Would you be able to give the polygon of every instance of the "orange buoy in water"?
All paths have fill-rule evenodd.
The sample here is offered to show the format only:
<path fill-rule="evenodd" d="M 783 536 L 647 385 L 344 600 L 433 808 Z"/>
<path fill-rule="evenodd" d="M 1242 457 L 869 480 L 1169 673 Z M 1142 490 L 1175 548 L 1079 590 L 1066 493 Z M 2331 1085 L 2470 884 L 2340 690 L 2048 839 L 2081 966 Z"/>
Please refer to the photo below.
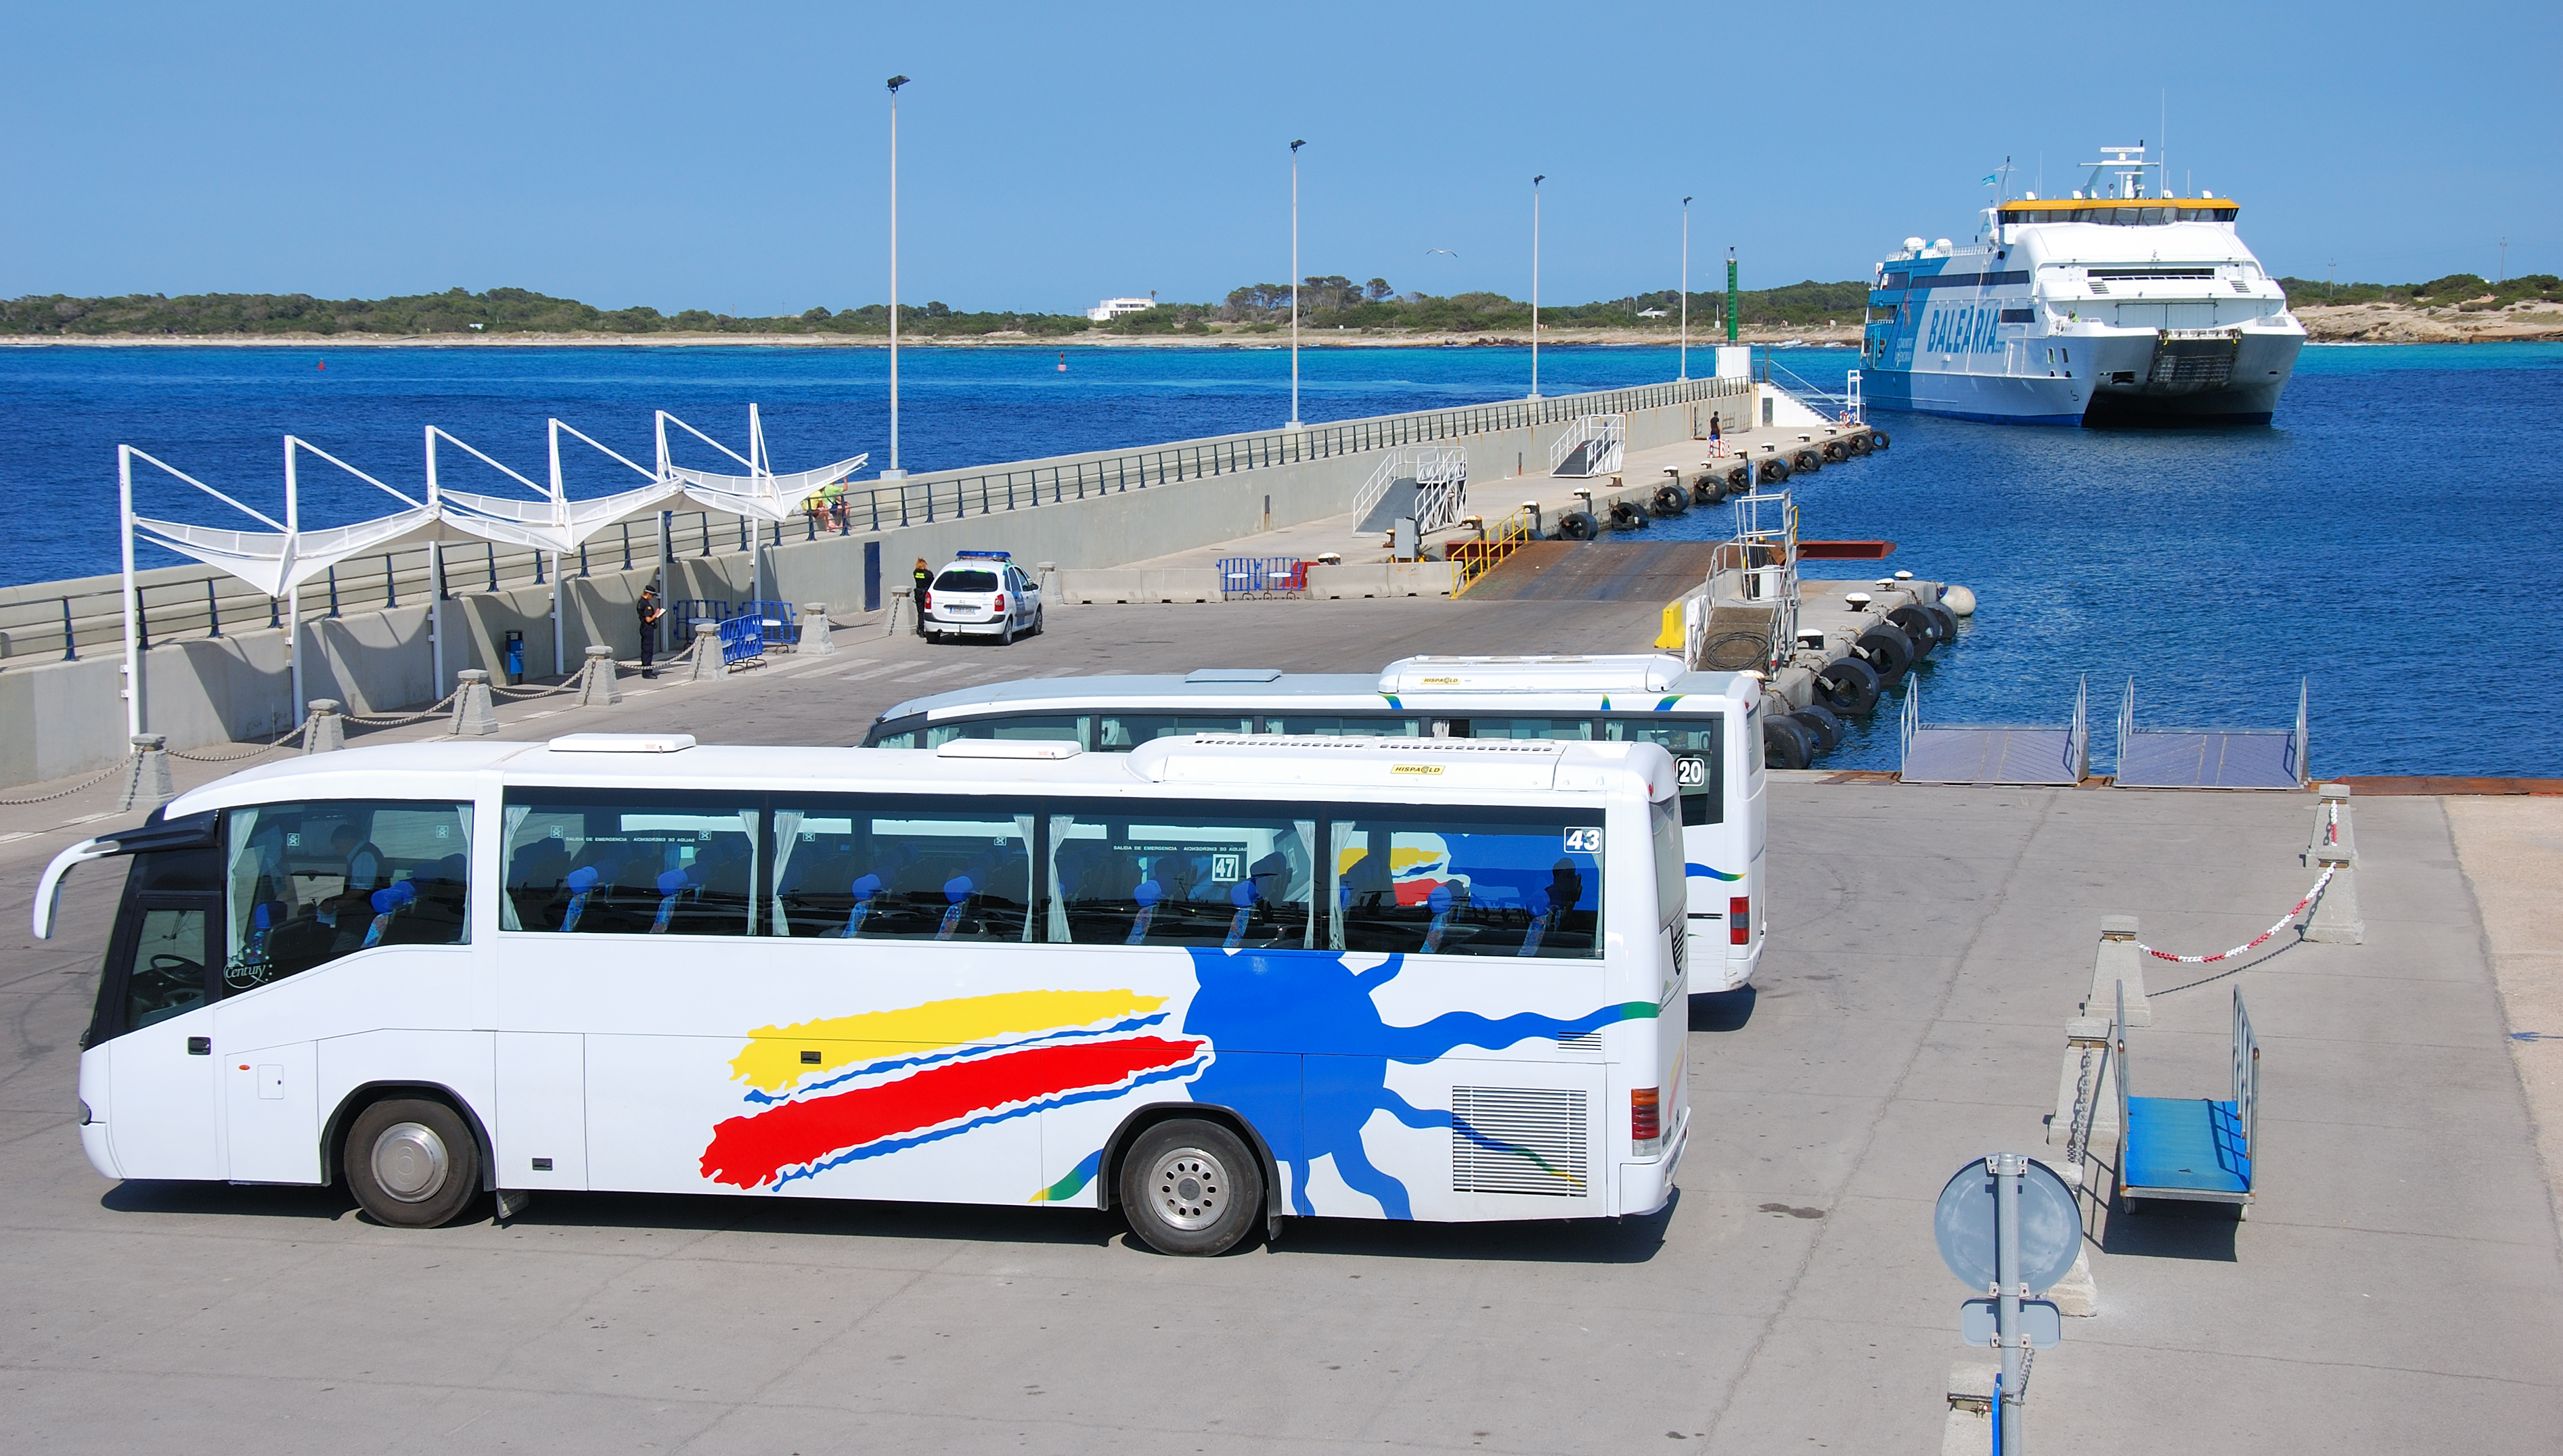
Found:
<path fill-rule="evenodd" d="M 1067 372 L 1067 368 L 1064 351 L 1059 354 L 1059 362 L 1057 366 L 1058 372 Z"/>

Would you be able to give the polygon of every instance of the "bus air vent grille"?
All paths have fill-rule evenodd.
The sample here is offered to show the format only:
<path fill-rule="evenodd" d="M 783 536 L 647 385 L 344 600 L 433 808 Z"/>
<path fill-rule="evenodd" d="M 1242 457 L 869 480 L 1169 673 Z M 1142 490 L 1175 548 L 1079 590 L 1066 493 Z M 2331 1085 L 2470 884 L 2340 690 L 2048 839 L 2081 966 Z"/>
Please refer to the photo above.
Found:
<path fill-rule="evenodd" d="M 1561 1050 L 1597 1053 L 1602 1050 L 1601 1034 L 1598 1029 L 1556 1038 L 1556 1044 Z"/>
<path fill-rule="evenodd" d="M 1578 1090 L 1456 1087 L 1453 1091 L 1453 1185 L 1455 1191 L 1569 1197 L 1588 1197 L 1589 1124 L 1586 1092 Z"/>

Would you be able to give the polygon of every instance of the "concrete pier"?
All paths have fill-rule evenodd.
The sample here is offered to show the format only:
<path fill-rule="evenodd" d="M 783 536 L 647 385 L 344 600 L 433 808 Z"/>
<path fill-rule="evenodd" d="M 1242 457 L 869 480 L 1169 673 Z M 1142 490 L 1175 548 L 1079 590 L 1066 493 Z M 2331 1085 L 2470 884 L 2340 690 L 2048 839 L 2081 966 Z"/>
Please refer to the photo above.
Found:
<path fill-rule="evenodd" d="M 182 1426 L 204 1442 L 340 1450 L 400 1424 L 500 1431 L 509 1444 L 826 1450 L 829 1431 L 890 1449 L 1365 1451 L 1369 1449 L 1927 1451 L 1944 1426 L 1960 1297 L 1931 1249 L 1930 1200 L 1951 1170 L 1991 1149 L 2039 1150 L 2053 1099 L 2057 1026 L 2089 996 L 2097 915 L 2134 914 L 2148 942 L 2187 952 L 2237 944 L 2301 892 L 2309 797 L 1918 787 L 1781 772 L 1771 785 L 1771 944 L 1757 988 L 1691 1005 L 1693 1139 L 1671 1211 L 1627 1224 L 1425 1227 L 1294 1219 L 1279 1244 L 1196 1264 L 1134 1252 L 1113 1215 L 1067 1210 L 551 1194 L 512 1220 L 420 1232 L 372 1227 L 331 1190 L 103 1183 L 77 1151 L 73 1060 L 117 880 L 91 867 L 70 880 L 66 939 L 30 945 L 24 915 L 37 867 L 76 837 L 133 821 L 69 802 L 0 812 L 0 989 L 19 1036 L 1 1051 L 13 1175 L 0 1184 L 15 1428 L 44 1447 L 127 1446 L 147 1429 Z M 2561 985 L 2536 908 L 2563 871 L 2563 820 L 2476 822 L 2474 812 L 2563 803 L 2385 797 L 2359 791 L 2365 945 L 2295 944 L 2242 972 L 2265 1051 L 2263 1196 L 2248 1224 L 2213 1209 L 2089 1217 L 2099 1311 L 2037 1360 L 2028 1436 L 2059 1449 L 2140 1452 L 2235 1441 L 2284 1456 L 2358 1450 L 2543 1451 L 2563 1406 L 2563 1264 L 2537 1131 L 2563 1113 L 2530 1032 Z M 1199 607 L 1081 608 L 1012 649 L 862 637 L 749 677 L 632 684 L 615 708 L 498 704 L 502 738 L 596 728 L 683 730 L 725 741 L 842 741 L 887 704 L 932 687 L 1112 666 L 1162 672 L 1214 662 L 1342 669 L 1348 639 L 1378 660 L 1470 639 L 1548 649 L 1649 627 L 1656 604 L 1471 601 L 1229 603 L 1209 636 Z M 2215 1087 L 2228 1058 L 2226 986 L 2153 992 L 2146 1067 L 2163 1087 Z M 182 785 L 232 768 L 178 761 Z M 439 722 L 359 740 L 433 736 Z"/>

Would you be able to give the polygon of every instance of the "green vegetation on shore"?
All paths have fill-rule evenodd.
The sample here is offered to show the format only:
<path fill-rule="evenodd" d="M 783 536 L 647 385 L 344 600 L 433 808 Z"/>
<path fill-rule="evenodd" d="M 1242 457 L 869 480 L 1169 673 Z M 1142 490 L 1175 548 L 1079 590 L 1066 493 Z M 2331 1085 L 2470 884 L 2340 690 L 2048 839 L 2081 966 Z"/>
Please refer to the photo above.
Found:
<path fill-rule="evenodd" d="M 132 295 L 84 298 L 41 294 L 0 301 L 0 336 L 178 337 L 677 334 L 887 336 L 889 310 L 883 304 L 770 317 L 739 317 L 692 308 L 669 315 L 647 305 L 613 310 L 522 289 L 497 287 L 477 294 L 457 287 L 442 293 L 333 301 L 300 294 Z M 903 338 L 1061 337 L 1090 332 L 1128 337 L 1280 332 L 1289 324 L 1289 286 L 1259 282 L 1233 290 L 1220 302 L 1171 302 L 1095 324 L 1081 314 L 953 310 L 939 300 L 901 306 Z M 1521 335 L 1530 328 L 1530 305 L 1496 292 L 1399 293 L 1382 277 L 1357 283 L 1339 274 L 1302 279 L 1298 313 L 1303 332 Z M 2487 312 L 2530 300 L 2563 301 L 2563 279 L 2537 273 L 2494 283 L 2467 273 L 2410 285 L 2280 278 L 2297 305 L 2379 303 Z M 1809 281 L 1739 294 L 1739 324 L 1761 330 L 1856 323 L 1869 293 L 1866 280 Z M 1679 296 L 1672 289 L 1541 309 L 1543 329 L 1611 329 L 1671 333 L 1679 326 Z M 1703 340 L 1722 327 L 1723 293 L 1695 289 L 1688 300 L 1692 333 Z"/>
<path fill-rule="evenodd" d="M 2464 312 L 2493 311 L 2526 301 L 2563 301 L 2563 279 L 2554 274 L 2527 274 L 2494 283 L 2472 273 L 2459 273 L 2422 283 L 2386 284 L 2359 282 L 2337 283 L 2286 276 L 2278 279 L 2290 302 L 2298 306 L 2348 305 L 2382 303 L 2422 308 L 2454 307 Z"/>

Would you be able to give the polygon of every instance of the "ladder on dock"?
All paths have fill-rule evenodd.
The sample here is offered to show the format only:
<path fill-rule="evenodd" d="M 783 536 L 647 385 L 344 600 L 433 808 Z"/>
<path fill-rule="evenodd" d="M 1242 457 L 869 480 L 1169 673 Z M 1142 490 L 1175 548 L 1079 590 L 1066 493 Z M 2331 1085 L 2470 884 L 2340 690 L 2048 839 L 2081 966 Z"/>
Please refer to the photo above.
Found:
<path fill-rule="evenodd" d="M 1919 717 L 1918 684 L 1908 677 L 1902 712 L 1899 782 L 1920 784 L 2071 787 L 2088 775 L 2087 678 L 2078 684 L 2070 723 L 2060 727 L 2037 725 L 1923 725 Z"/>
<path fill-rule="evenodd" d="M 1625 452 L 1625 415 L 1586 415 L 1578 418 L 1564 435 L 1552 443 L 1550 451 L 1550 474 L 1561 477 L 1587 477 L 1613 474 L 1622 470 Z"/>
<path fill-rule="evenodd" d="M 1388 451 L 1356 495 L 1352 510 L 1358 530 L 1384 530 L 1397 518 L 1413 516 L 1422 534 L 1443 530 L 1457 523 L 1465 511 L 1469 469 L 1466 448 L 1425 447 Z"/>
<path fill-rule="evenodd" d="M 2308 681 L 2300 680 L 2298 709 L 2293 729 L 2137 728 L 2135 718 L 2135 680 L 2129 677 L 2119 712 L 2116 786 L 2128 788 L 2180 788 L 2250 790 L 2295 790 L 2309 781 L 2307 730 Z"/>

